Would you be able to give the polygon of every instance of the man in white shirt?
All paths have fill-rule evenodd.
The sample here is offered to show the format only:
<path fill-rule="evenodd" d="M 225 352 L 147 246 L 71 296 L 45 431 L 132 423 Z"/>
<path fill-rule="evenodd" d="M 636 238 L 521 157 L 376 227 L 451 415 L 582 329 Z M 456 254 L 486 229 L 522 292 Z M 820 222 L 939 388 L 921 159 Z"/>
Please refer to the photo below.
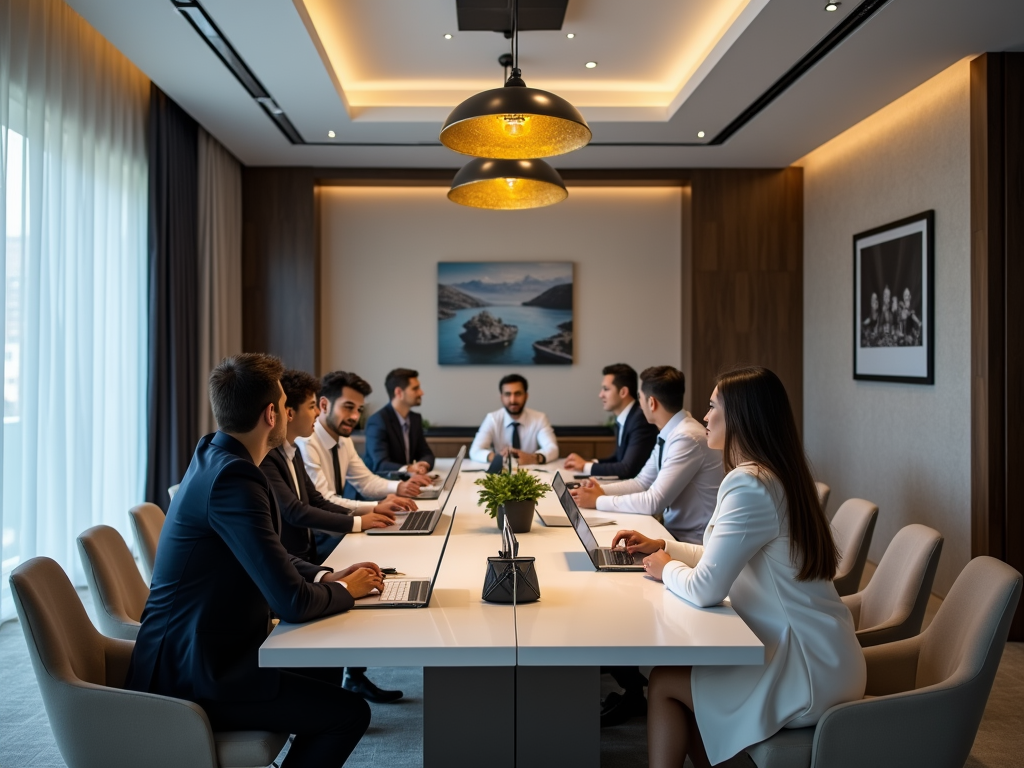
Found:
<path fill-rule="evenodd" d="M 636 478 L 603 486 L 588 479 L 572 493 L 579 506 L 608 512 L 663 515 L 663 524 L 677 540 L 700 544 L 703 533 L 715 507 L 718 489 L 724 475 L 721 452 L 708 448 L 705 427 L 682 408 L 685 380 L 682 372 L 667 365 L 645 369 L 641 374 L 640 403 L 647 420 L 659 428 L 656 444 L 643 468 Z"/>
<path fill-rule="evenodd" d="M 387 480 L 372 473 L 359 456 L 350 437 L 364 408 L 365 397 L 373 390 L 367 382 L 354 373 L 335 371 L 322 376 L 318 400 L 319 412 L 311 437 L 295 439 L 302 456 L 307 473 L 313 481 L 317 491 L 328 501 L 345 508 L 358 517 L 372 511 L 385 513 L 396 500 L 409 510 L 414 510 L 417 506 L 407 499 L 397 499 L 396 495 L 404 497 L 417 497 L 420 488 L 432 482 L 426 475 L 414 475 L 405 481 Z M 371 501 L 356 501 L 343 497 L 345 482 L 351 483 L 360 494 Z"/>
<path fill-rule="evenodd" d="M 657 436 L 657 428 L 647 420 L 638 402 L 638 375 L 630 365 L 620 363 L 607 366 L 602 370 L 603 377 L 599 396 L 605 411 L 615 414 L 616 451 L 610 456 L 603 459 L 587 460 L 572 452 L 565 459 L 564 468 L 581 474 L 629 479 L 635 477 L 641 471 L 655 444 Z"/>
<path fill-rule="evenodd" d="M 647 368 L 640 375 L 640 405 L 647 420 L 659 429 L 655 446 L 642 470 L 634 479 L 602 486 L 593 480 L 586 480 L 571 493 L 580 507 L 623 513 L 663 515 L 663 524 L 677 540 L 699 544 L 717 501 L 717 492 L 724 475 L 721 451 L 708 448 L 705 428 L 682 408 L 686 381 L 682 372 L 669 366 Z M 636 667 L 606 668 L 624 690 L 623 694 L 612 693 L 602 702 L 601 727 L 616 725 L 635 715 L 645 714 L 647 706 L 643 691 L 647 681 Z"/>
<path fill-rule="evenodd" d="M 546 463 L 558 458 L 558 447 L 552 426 L 544 413 L 527 408 L 528 392 L 528 381 L 520 374 L 510 374 L 500 379 L 499 388 L 503 408 L 488 414 L 484 419 L 475 437 L 469 452 L 470 460 L 489 464 L 497 456 L 507 457 L 512 454 L 521 465 Z"/>

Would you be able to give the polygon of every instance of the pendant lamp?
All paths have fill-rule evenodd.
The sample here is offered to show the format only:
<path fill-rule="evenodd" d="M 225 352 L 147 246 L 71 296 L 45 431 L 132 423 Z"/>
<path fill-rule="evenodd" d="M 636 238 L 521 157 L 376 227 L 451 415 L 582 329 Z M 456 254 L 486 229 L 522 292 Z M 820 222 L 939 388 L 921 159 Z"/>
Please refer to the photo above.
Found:
<path fill-rule="evenodd" d="M 527 87 L 518 68 L 518 0 L 512 0 L 512 33 L 513 67 L 504 87 L 481 92 L 465 100 L 454 109 L 445 121 L 440 134 L 441 143 L 456 152 L 479 157 L 506 159 L 530 159 L 563 154 L 587 146 L 593 134 L 580 112 L 569 102 L 553 93 Z"/>
<path fill-rule="evenodd" d="M 516 210 L 547 206 L 560 202 L 569 195 L 558 172 L 543 160 L 518 160 L 478 158 L 471 161 L 458 172 L 454 178 L 448 198 L 454 202 L 470 207 L 500 210 Z"/>

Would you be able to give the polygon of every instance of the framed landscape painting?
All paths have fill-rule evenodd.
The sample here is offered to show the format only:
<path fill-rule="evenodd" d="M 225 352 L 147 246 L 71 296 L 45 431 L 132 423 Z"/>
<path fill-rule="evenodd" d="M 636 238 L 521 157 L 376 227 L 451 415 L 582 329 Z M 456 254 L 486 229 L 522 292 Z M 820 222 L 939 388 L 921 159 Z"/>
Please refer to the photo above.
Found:
<path fill-rule="evenodd" d="M 934 384 L 934 211 L 928 211 L 854 236 L 854 379 L 924 384 Z"/>
<path fill-rule="evenodd" d="M 571 365 L 573 361 L 573 262 L 439 262 L 438 268 L 438 362 L 442 365 Z"/>

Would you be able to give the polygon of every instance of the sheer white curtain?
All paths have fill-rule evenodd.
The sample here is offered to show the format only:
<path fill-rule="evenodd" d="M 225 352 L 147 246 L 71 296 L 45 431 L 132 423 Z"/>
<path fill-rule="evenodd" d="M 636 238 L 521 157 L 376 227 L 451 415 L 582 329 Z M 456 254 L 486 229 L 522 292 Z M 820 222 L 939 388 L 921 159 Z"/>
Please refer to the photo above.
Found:
<path fill-rule="evenodd" d="M 211 370 L 225 357 L 242 352 L 242 201 L 241 164 L 214 138 L 200 127 L 198 144 L 198 220 L 199 326 L 199 368 L 200 375 L 199 436 L 216 430 L 207 392 L 207 381 Z"/>
<path fill-rule="evenodd" d="M 0 252 L 7 271 L 4 298 L 5 367 L 4 372 L 3 488 L 0 515 L 3 572 L 0 617 L 12 615 L 7 576 L 11 568 L 38 554 L 55 558 L 78 584 L 83 581 L 74 538 L 89 526 L 106 522 L 128 535 L 127 509 L 142 499 L 146 437 L 146 286 L 147 182 L 146 121 L 149 86 L 146 77 L 61 0 L 0 0 L 0 134 L 2 141 L 4 238 Z"/>

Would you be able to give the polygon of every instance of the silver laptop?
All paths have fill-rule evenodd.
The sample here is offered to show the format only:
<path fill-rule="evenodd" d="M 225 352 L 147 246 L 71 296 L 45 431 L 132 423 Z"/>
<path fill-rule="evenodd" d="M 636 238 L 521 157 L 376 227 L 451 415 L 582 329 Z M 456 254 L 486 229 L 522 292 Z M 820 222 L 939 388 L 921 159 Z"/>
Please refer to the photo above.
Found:
<path fill-rule="evenodd" d="M 416 512 L 411 512 L 402 519 L 396 520 L 396 524 L 381 528 L 376 528 L 366 531 L 367 535 L 428 535 L 433 532 L 438 523 L 456 480 L 466 451 L 466 446 L 462 445 L 440 491 L 438 507 L 419 508 Z"/>
<path fill-rule="evenodd" d="M 590 528 L 560 474 L 556 474 L 552 482 L 552 486 L 568 518 L 596 569 L 600 571 L 644 571 L 642 563 L 644 555 L 637 553 L 631 555 L 622 548 L 600 547 Z"/>
<path fill-rule="evenodd" d="M 433 589 L 453 526 L 457 507 L 453 509 L 450 522 L 433 576 L 429 579 L 419 578 L 398 578 L 390 577 L 385 579 L 382 592 L 377 595 L 372 595 L 356 600 L 353 609 L 400 608 L 415 608 L 426 607 L 429 603 Z"/>
<path fill-rule="evenodd" d="M 571 524 L 568 518 L 565 514 L 549 513 L 540 513 L 538 510 L 537 515 L 541 520 L 545 527 L 569 527 Z M 615 524 L 617 521 L 614 519 L 601 517 L 585 516 L 585 520 L 591 528 Z"/>

